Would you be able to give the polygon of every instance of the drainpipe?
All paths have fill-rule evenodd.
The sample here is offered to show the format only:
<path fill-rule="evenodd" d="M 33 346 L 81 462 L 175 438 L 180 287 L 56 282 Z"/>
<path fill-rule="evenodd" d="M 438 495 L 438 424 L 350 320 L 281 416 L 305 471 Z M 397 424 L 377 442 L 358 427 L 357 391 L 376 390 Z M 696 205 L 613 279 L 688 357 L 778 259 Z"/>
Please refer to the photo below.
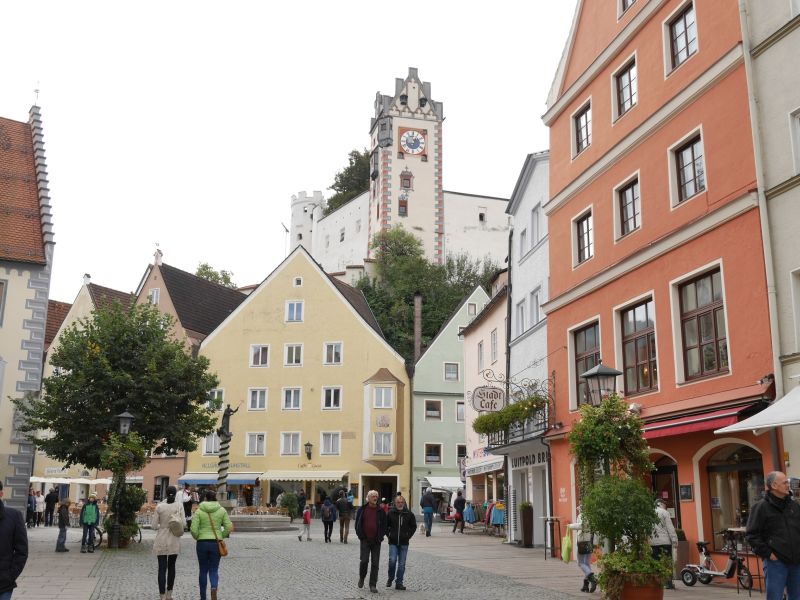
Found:
<path fill-rule="evenodd" d="M 421 337 L 422 301 L 422 295 L 419 291 L 414 294 L 414 365 L 419 360 L 421 353 Z"/>
<path fill-rule="evenodd" d="M 769 224 L 769 214 L 765 191 L 763 155 L 759 134 L 760 130 L 757 109 L 757 100 L 755 96 L 755 81 L 753 77 L 753 64 L 749 25 L 747 18 L 747 0 L 739 0 L 739 6 L 745 71 L 746 75 L 751 128 L 753 140 L 755 169 L 756 173 L 758 206 L 765 265 L 770 331 L 772 342 L 772 353 L 776 398 L 783 398 L 783 371 L 780 359 L 780 334 L 777 307 L 777 297 L 771 235 Z M 783 460 L 780 454 L 777 431 L 774 427 L 769 433 L 773 465 L 776 470 L 784 470 Z"/>
<path fill-rule="evenodd" d="M 507 286 L 505 346 L 505 389 L 506 401 L 510 403 L 510 362 L 511 360 L 510 351 L 512 304 L 512 259 L 513 237 L 513 225 L 509 230 L 508 240 L 507 271 Z M 512 486 L 513 482 L 508 454 L 504 455 L 504 463 L 507 511 L 506 509 L 506 518 L 508 522 L 507 530 L 507 542 L 512 544 L 514 533 L 511 526 L 512 522 L 509 515 L 512 508 L 517 512 L 517 506 L 511 506 L 510 490 Z"/>

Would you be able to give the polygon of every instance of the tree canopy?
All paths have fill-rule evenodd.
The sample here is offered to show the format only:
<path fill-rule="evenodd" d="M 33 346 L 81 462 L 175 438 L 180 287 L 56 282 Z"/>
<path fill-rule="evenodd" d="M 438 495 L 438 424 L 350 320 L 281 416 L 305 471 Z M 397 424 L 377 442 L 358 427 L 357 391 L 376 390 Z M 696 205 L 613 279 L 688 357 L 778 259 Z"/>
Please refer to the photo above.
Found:
<path fill-rule="evenodd" d="M 65 465 L 82 464 L 91 469 L 103 467 L 102 452 L 118 428 L 115 416 L 127 410 L 136 417 L 132 429 L 137 433 L 143 445 L 155 454 L 196 450 L 197 439 L 213 431 L 217 416 L 206 407 L 207 393 L 217 385 L 217 377 L 208 371 L 208 358 L 190 356 L 181 342 L 173 338 L 173 320 L 148 303 L 124 308 L 116 302 L 109 307 L 96 310 L 87 318 L 74 323 L 61 335 L 59 343 L 50 358 L 55 373 L 43 381 L 44 394 L 40 397 L 28 397 L 14 401 L 23 417 L 22 431 L 51 458 L 64 461 Z"/>
<path fill-rule="evenodd" d="M 224 269 L 219 271 L 215 270 L 209 263 L 203 262 L 198 265 L 195 275 L 207 280 L 224 286 L 236 290 L 237 286 L 232 280 L 233 273 Z"/>
<path fill-rule="evenodd" d="M 419 291 L 423 297 L 422 324 L 422 340 L 424 348 L 431 341 L 462 300 L 479 285 L 486 287 L 498 269 L 489 261 L 482 262 L 473 260 L 465 255 L 450 256 L 443 265 L 432 263 L 425 258 L 421 242 L 411 233 L 401 228 L 377 233 L 373 240 L 377 272 L 376 279 L 362 278 L 357 285 L 365 295 L 388 342 L 409 362 L 413 362 L 414 340 L 414 294 Z"/>
<path fill-rule="evenodd" d="M 345 168 L 335 174 L 334 183 L 328 188 L 336 192 L 327 201 L 327 207 L 324 214 L 328 214 L 358 195 L 368 190 L 370 182 L 370 156 L 366 149 L 360 152 L 354 149 L 349 153 L 348 164 Z"/>

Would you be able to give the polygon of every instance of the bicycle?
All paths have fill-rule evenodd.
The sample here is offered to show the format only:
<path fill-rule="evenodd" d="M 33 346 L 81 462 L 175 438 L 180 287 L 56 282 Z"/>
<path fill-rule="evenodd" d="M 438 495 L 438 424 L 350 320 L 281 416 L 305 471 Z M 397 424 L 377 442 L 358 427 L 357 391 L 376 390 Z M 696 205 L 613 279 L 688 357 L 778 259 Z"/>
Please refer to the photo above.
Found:
<path fill-rule="evenodd" d="M 95 526 L 95 539 L 94 548 L 96 549 L 100 547 L 103 541 L 105 533 L 99 526 Z M 142 537 L 142 533 L 141 526 L 137 523 L 135 533 L 131 536 L 130 540 L 137 543 L 141 543 Z"/>
<path fill-rule="evenodd" d="M 700 541 L 696 543 L 702 561 L 698 564 L 687 564 L 680 572 L 682 582 L 687 586 L 694 586 L 698 580 L 705 585 L 710 584 L 714 577 L 732 578 L 735 573 L 739 584 L 743 589 L 750 590 L 753 585 L 753 578 L 743 558 L 739 555 L 734 535 L 728 529 L 715 534 L 724 536 L 725 544 L 722 550 L 728 552 L 728 561 L 724 570 L 720 570 L 714 562 L 708 548 L 708 542 Z"/>

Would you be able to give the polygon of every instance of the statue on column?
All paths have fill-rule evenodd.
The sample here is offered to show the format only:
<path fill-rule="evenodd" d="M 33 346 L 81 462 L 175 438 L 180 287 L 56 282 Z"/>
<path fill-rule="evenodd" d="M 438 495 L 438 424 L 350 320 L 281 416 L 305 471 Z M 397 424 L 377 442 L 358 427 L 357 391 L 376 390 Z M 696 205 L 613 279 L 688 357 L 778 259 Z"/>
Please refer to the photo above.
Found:
<path fill-rule="evenodd" d="M 230 404 L 227 404 L 226 408 L 224 411 L 220 427 L 217 429 L 217 433 L 220 439 L 227 438 L 229 441 L 232 437 L 232 434 L 230 430 L 230 421 L 231 415 L 235 414 L 239 410 L 239 406 L 235 409 L 231 409 Z"/>

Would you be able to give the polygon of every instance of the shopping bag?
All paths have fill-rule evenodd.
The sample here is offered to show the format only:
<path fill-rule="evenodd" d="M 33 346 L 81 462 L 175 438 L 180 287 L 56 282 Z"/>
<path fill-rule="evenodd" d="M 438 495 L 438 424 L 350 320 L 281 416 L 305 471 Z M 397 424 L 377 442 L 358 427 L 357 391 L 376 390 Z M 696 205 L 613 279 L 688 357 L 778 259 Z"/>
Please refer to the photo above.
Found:
<path fill-rule="evenodd" d="M 572 557 L 572 537 L 570 534 L 566 534 L 562 539 L 561 548 L 561 556 L 563 561 L 569 563 Z"/>

